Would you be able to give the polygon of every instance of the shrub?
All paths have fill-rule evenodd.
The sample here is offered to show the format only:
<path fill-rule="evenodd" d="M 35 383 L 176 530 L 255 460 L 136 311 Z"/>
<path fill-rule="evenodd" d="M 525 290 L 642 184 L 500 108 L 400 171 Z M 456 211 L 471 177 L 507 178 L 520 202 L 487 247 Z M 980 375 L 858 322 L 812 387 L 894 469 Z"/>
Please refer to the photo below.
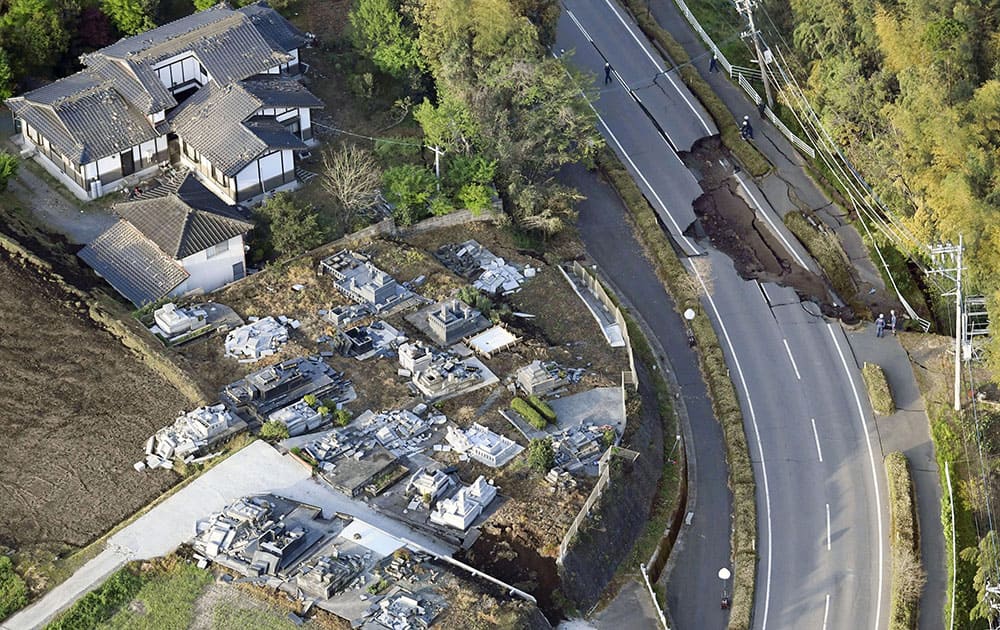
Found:
<path fill-rule="evenodd" d="M 556 414 L 552 408 L 544 401 L 536 395 L 530 395 L 528 401 L 548 423 L 556 423 Z"/>
<path fill-rule="evenodd" d="M 492 184 L 496 169 L 496 162 L 488 160 L 480 156 L 474 156 L 456 155 L 447 162 L 443 178 L 445 184 L 450 190 L 457 191 L 470 184 L 476 185 L 487 186 Z"/>
<path fill-rule="evenodd" d="M 307 394 L 302 399 L 305 403 L 311 407 L 315 407 L 318 401 L 317 397 L 312 394 Z"/>
<path fill-rule="evenodd" d="M 424 168 L 410 164 L 404 164 L 390 168 L 384 173 L 383 178 L 386 200 L 394 206 L 393 211 L 394 217 L 398 223 L 405 226 L 410 225 L 427 216 L 429 202 L 436 190 L 436 181 L 434 175 Z"/>
<path fill-rule="evenodd" d="M 551 439 L 546 437 L 545 439 L 532 439 L 529 444 L 528 451 L 528 464 L 535 470 L 542 473 L 548 472 L 555 464 L 555 455 Z"/>
<path fill-rule="evenodd" d="M 9 180 L 15 176 L 19 165 L 19 158 L 7 152 L 0 152 L 0 191 L 6 190 Z"/>
<path fill-rule="evenodd" d="M 431 200 L 429 206 L 429 211 L 432 216 L 444 216 L 454 211 L 456 206 L 446 197 L 442 195 L 436 195 Z"/>
<path fill-rule="evenodd" d="M 347 426 L 350 422 L 352 418 L 352 414 L 348 410 L 340 408 L 334 411 L 333 417 L 333 421 L 336 426 L 342 427 Z"/>
<path fill-rule="evenodd" d="M 875 412 L 881 415 L 890 415 L 895 412 L 895 406 L 891 391 L 887 381 L 883 370 L 879 365 L 865 362 L 862 371 L 872 405 Z"/>
<path fill-rule="evenodd" d="M 892 558 L 892 579 L 890 613 L 890 630 L 911 630 L 916 627 L 917 615 L 920 596 L 926 577 L 919 558 L 919 544 L 912 482 L 908 461 L 902 452 L 893 452 L 886 456 L 885 461 L 888 482 L 890 517 L 890 538 Z"/>
<path fill-rule="evenodd" d="M 26 583 L 14 570 L 12 560 L 6 556 L 0 556 L 0 619 L 5 618 L 26 605 L 28 600 Z"/>
<path fill-rule="evenodd" d="M 322 416 L 326 416 L 330 414 L 330 408 L 324 405 L 321 405 L 317 410 L 318 413 Z"/>
<path fill-rule="evenodd" d="M 608 428 L 603 431 L 602 436 L 602 442 L 605 447 L 609 447 L 614 444 L 616 436 L 615 430 Z"/>
<path fill-rule="evenodd" d="M 279 257 L 290 257 L 315 248 L 324 243 L 327 238 L 326 230 L 322 227 L 315 209 L 298 201 L 287 193 L 278 193 L 269 199 L 253 213 L 257 223 L 254 234 L 256 249 L 255 255 L 257 259 L 273 256 Z"/>
<path fill-rule="evenodd" d="M 492 201 L 492 190 L 483 184 L 467 184 L 460 189 L 456 196 L 457 199 L 463 207 L 469 210 L 475 215 L 489 208 Z"/>
<path fill-rule="evenodd" d="M 128 603 L 142 587 L 144 579 L 126 567 L 112 575 L 100 588 L 85 595 L 68 610 L 47 626 L 47 630 L 79 630 L 95 628 L 112 617 L 117 611 Z"/>
<path fill-rule="evenodd" d="M 289 434 L 287 426 L 278 421 L 273 420 L 264 423 L 261 428 L 259 434 L 262 439 L 273 441 L 283 440 L 288 438 Z"/>
<path fill-rule="evenodd" d="M 543 430 L 548 423 L 537 410 L 526 401 L 518 397 L 514 397 L 511 405 L 513 409 L 527 421 L 530 425 L 539 430 Z"/>
<path fill-rule="evenodd" d="M 456 295 L 458 299 L 479 311 L 488 318 L 493 308 L 493 304 L 491 300 L 472 285 L 467 285 L 460 288 Z"/>

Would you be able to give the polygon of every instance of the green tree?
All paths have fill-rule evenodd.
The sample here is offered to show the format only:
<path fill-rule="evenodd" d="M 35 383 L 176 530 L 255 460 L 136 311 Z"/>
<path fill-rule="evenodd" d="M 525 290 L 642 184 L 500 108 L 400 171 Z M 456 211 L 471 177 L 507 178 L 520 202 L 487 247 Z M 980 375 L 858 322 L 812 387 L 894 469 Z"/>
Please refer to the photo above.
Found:
<path fill-rule="evenodd" d="M 216 0 L 194 0 L 194 6 L 196 11 L 201 11 L 209 8 L 217 4 Z"/>
<path fill-rule="evenodd" d="M 276 420 L 272 420 L 262 424 L 259 434 L 260 438 L 270 441 L 277 441 L 289 438 L 289 432 L 286 425 Z"/>
<path fill-rule="evenodd" d="M 547 473 L 555 464 L 555 455 L 551 438 L 545 438 L 543 439 L 533 439 L 529 442 L 528 453 L 528 464 L 535 470 L 541 473 Z"/>
<path fill-rule="evenodd" d="M 0 191 L 6 190 L 10 179 L 16 175 L 20 161 L 18 157 L 6 152 L 0 152 Z"/>
<path fill-rule="evenodd" d="M 351 422 L 352 416 L 351 411 L 341 408 L 335 410 L 333 414 L 333 421 L 336 426 L 341 427 L 345 427 Z"/>
<path fill-rule="evenodd" d="M 998 620 L 998 613 L 990 606 L 990 602 L 996 602 L 995 596 L 987 593 L 985 588 L 989 584 L 995 584 L 1000 578 L 996 573 L 996 568 L 1000 562 L 1000 554 L 996 532 L 990 530 L 979 542 L 978 547 L 971 547 L 960 552 L 962 560 L 976 564 L 976 573 L 974 577 L 974 586 L 978 594 L 975 605 L 970 612 L 970 621 L 982 620 Z"/>
<path fill-rule="evenodd" d="M 402 77 L 419 69 L 421 65 L 421 58 L 415 37 L 415 28 L 404 19 L 404 15 L 400 10 L 400 3 L 396 0 L 358 0 L 348 16 L 351 27 L 351 38 L 356 48 L 371 60 L 381 71 L 396 77 Z"/>
<path fill-rule="evenodd" d="M 127 35 L 133 35 L 154 28 L 156 25 L 153 19 L 159 4 L 159 0 L 101 0 L 101 5 L 103 10 L 122 34 Z"/>
<path fill-rule="evenodd" d="M 19 80 L 32 74 L 49 74 L 67 48 L 69 40 L 69 35 L 63 24 L 58 8 L 52 0 L 10 0 L 7 4 L 6 11 L 0 18 L 0 38 L 15 80 Z"/>
<path fill-rule="evenodd" d="M 278 193 L 269 199 L 254 212 L 258 222 L 255 239 L 259 242 L 262 256 L 289 257 L 316 248 L 327 240 L 326 232 L 319 223 L 317 214 L 312 207 L 303 204 L 287 193 Z"/>
<path fill-rule="evenodd" d="M 14 76 L 8 59 L 7 52 L 2 48 L 0 48 L 0 101 L 9 98 L 13 95 Z"/>
<path fill-rule="evenodd" d="M 0 555 L 0 619 L 5 618 L 26 605 L 28 600 L 27 595 L 27 588 L 25 582 L 14 570 L 12 562 L 8 556 Z"/>
<path fill-rule="evenodd" d="M 397 222 L 402 225 L 410 225 L 427 216 L 429 203 L 436 190 L 436 180 L 433 174 L 425 168 L 410 164 L 405 164 L 388 169 L 383 176 L 386 200 L 394 206 L 393 214 Z"/>

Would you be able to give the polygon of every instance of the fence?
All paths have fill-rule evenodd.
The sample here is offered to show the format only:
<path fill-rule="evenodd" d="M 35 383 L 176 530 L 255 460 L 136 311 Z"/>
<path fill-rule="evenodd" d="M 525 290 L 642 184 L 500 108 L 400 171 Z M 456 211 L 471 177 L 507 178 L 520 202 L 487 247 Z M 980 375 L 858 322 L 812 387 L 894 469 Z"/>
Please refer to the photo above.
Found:
<path fill-rule="evenodd" d="M 628 458 L 632 461 L 639 457 L 639 453 L 621 447 L 611 446 L 605 452 L 599 460 L 599 467 L 600 473 L 596 484 L 579 512 L 569 527 L 560 544 L 557 562 L 560 566 L 568 551 L 569 547 L 577 535 L 580 527 L 589 515 L 592 508 L 599 500 L 610 481 L 610 460 L 613 455 Z"/>
<path fill-rule="evenodd" d="M 646 568 L 644 564 L 640 564 L 640 569 L 648 592 L 651 598 L 659 618 L 661 624 L 665 630 L 670 630 L 666 620 L 664 612 L 661 607 L 656 594 L 652 587 Z"/>
<path fill-rule="evenodd" d="M 698 34 L 702 40 L 717 57 L 717 62 L 727 73 L 750 97 L 757 104 L 762 103 L 762 97 L 751 84 L 748 79 L 762 80 L 762 72 L 758 69 L 732 65 L 725 57 L 722 52 L 705 30 L 683 0 L 674 0 L 676 5 L 687 20 L 689 24 Z M 774 113 L 770 108 L 765 107 L 765 115 L 792 144 L 811 158 L 816 158 L 815 149 L 792 132 Z"/>
<path fill-rule="evenodd" d="M 628 370 L 622 372 L 623 383 L 638 388 L 638 383 L 631 340 L 629 336 L 627 324 L 621 311 L 608 294 L 601 283 L 577 261 L 573 262 L 572 272 L 582 281 L 614 318 L 621 331 L 627 350 Z"/>

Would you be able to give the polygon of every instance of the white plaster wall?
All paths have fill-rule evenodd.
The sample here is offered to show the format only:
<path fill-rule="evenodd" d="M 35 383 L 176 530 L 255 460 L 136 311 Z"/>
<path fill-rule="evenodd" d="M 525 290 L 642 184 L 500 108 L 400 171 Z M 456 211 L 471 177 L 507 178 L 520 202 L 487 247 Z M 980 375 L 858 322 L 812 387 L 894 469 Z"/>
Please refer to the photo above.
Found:
<path fill-rule="evenodd" d="M 233 265 L 242 262 L 245 268 L 245 262 L 242 236 L 236 236 L 229 240 L 228 250 L 211 258 L 207 258 L 207 250 L 196 253 L 181 260 L 180 264 L 191 276 L 173 291 L 171 295 L 179 295 L 197 290 L 209 292 L 219 288 L 233 281 Z"/>

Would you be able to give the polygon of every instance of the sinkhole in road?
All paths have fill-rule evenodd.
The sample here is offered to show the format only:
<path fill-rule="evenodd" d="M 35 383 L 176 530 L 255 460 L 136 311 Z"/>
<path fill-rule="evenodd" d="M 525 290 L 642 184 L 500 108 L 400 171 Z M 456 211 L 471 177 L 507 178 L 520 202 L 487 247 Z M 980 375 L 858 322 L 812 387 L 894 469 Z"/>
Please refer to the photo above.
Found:
<path fill-rule="evenodd" d="M 795 289 L 801 299 L 817 303 L 825 315 L 840 318 L 847 322 L 856 321 L 857 317 L 850 307 L 835 302 L 824 278 L 799 266 L 780 241 L 758 215 L 737 192 L 739 185 L 734 176 L 733 160 L 718 136 L 703 139 L 696 143 L 690 152 L 680 154 L 682 161 L 695 176 L 704 193 L 694 203 L 694 210 L 698 220 L 684 232 L 691 238 L 707 239 L 712 246 L 727 255 L 733 262 L 737 272 L 743 279 L 770 282 Z"/>

